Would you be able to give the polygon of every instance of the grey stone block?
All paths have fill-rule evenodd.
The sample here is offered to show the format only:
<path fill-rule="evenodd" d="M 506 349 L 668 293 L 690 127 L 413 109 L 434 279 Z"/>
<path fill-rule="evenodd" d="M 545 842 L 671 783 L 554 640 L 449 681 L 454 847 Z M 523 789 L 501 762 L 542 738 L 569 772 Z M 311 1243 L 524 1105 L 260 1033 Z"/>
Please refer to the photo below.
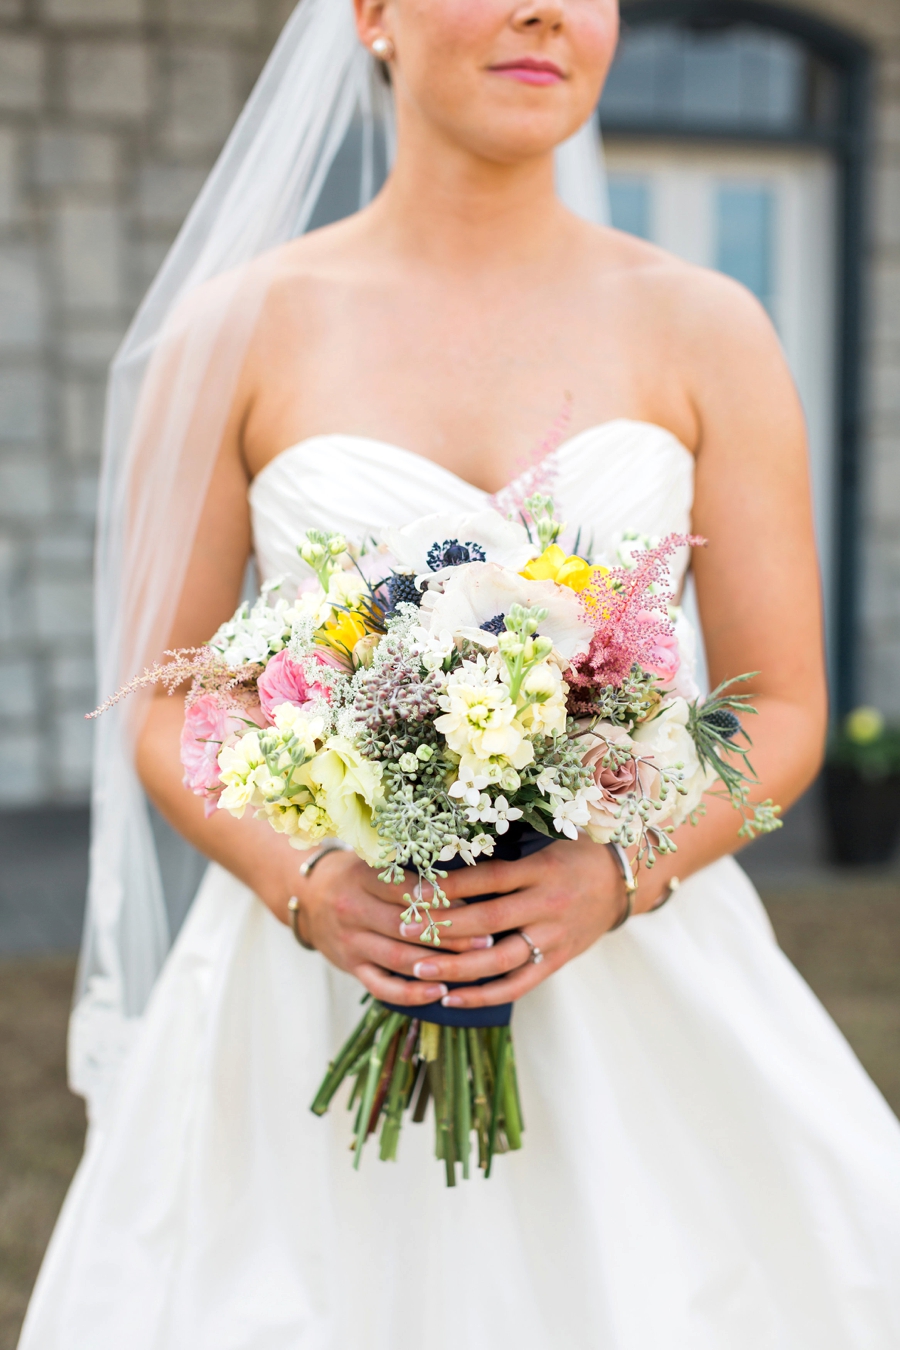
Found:
<path fill-rule="evenodd" d="M 53 487 L 51 469 L 46 459 L 33 452 L 5 451 L 0 458 L 0 513 L 3 517 L 36 520 L 49 516 L 53 506 Z"/>
<path fill-rule="evenodd" d="M 104 326 L 79 325 L 69 328 L 62 336 L 62 348 L 64 359 L 72 368 L 105 376 L 124 335 L 124 324 L 112 324 Z"/>
<path fill-rule="evenodd" d="M 35 149 L 33 175 L 38 186 L 48 188 L 62 188 L 86 186 L 112 186 L 116 180 L 118 169 L 118 148 L 115 140 L 110 134 L 48 130 L 38 136 Z"/>
<path fill-rule="evenodd" d="M 34 607 L 37 635 L 46 640 L 57 640 L 67 637 L 82 637 L 91 633 L 92 619 L 92 586 L 89 580 L 70 580 L 38 580 L 34 586 Z"/>
<path fill-rule="evenodd" d="M 52 783 L 48 783 L 42 772 L 42 766 L 45 760 L 40 740 L 36 734 L 8 731 L 0 734 L 0 804 L 7 806 L 33 803 L 52 793 Z"/>
<path fill-rule="evenodd" d="M 29 660 L 0 660 L 0 714 L 5 719 L 30 718 L 38 714 L 38 688 L 34 663 Z"/>
<path fill-rule="evenodd" d="M 19 151 L 18 138 L 12 130 L 7 128 L 0 128 L 0 224 L 7 225 L 14 221 L 21 208 L 21 199 L 19 179 Z"/>
<path fill-rule="evenodd" d="M 90 579 L 93 557 L 93 542 L 91 533 L 85 529 L 76 527 L 67 519 L 62 522 L 49 522 L 34 543 L 34 557 L 39 565 L 41 575 L 61 575 L 71 579 L 75 577 Z"/>
<path fill-rule="evenodd" d="M 138 23 L 144 18 L 144 7 L 143 0 L 44 0 L 44 12 L 50 20 L 62 22 L 93 23 Z"/>
<path fill-rule="evenodd" d="M 900 167 L 891 161 L 883 162 L 876 174 L 875 191 L 874 229 L 876 241 L 881 245 L 888 247 L 900 245 Z"/>
<path fill-rule="evenodd" d="M 0 109 L 20 111 L 37 111 L 43 99 L 45 58 L 41 43 L 36 38 L 2 33 L 0 37 Z"/>
<path fill-rule="evenodd" d="M 18 369 L 8 367 L 0 370 L 0 440 L 19 442 L 30 442 L 38 440 L 42 436 L 44 428 L 45 396 L 44 382 L 40 371 L 28 368 Z"/>
<path fill-rule="evenodd" d="M 138 207 L 142 220 L 151 225 L 163 224 L 177 229 L 189 211 L 206 178 L 207 169 L 180 165 L 149 164 L 143 169 L 139 177 L 138 196 Z"/>
<path fill-rule="evenodd" d="M 119 213 L 113 208 L 70 204 L 63 206 L 56 218 L 57 252 L 63 300 L 69 307 L 115 310 L 120 305 L 123 295 L 123 259 Z"/>
<path fill-rule="evenodd" d="M 67 712 L 60 715 L 57 721 L 57 742 L 59 750 L 58 770 L 60 785 L 68 793 L 86 793 L 90 784 L 95 724 L 86 720 L 85 713 L 91 709 L 86 706 L 83 710 Z"/>
<path fill-rule="evenodd" d="M 86 706 L 93 701 L 95 689 L 95 668 L 93 660 L 87 656 L 63 656 L 55 659 L 52 664 L 51 677 L 53 688 L 58 695 L 65 697 L 76 697 Z"/>
<path fill-rule="evenodd" d="M 123 40 L 114 42 L 74 42 L 64 56 L 69 105 L 73 112 L 117 118 L 139 119 L 148 113 L 150 106 L 150 60 L 148 50 L 139 42 Z"/>
<path fill-rule="evenodd" d="M 43 311 L 42 280 L 38 256 L 33 249 L 21 247 L 0 248 L 0 350 L 33 351 L 39 347 L 42 339 Z"/>
<path fill-rule="evenodd" d="M 65 445 L 67 453 L 75 460 L 98 460 L 102 447 L 105 395 L 103 384 L 96 380 L 83 380 L 69 379 L 64 384 L 62 394 Z"/>
<path fill-rule="evenodd" d="M 170 74 L 169 105 L 166 133 L 167 142 L 176 150 L 194 150 L 220 146 L 225 139 L 239 110 L 236 79 L 233 58 L 228 51 L 181 47 L 174 51 Z"/>
<path fill-rule="evenodd" d="M 234 32 L 250 32 L 256 29 L 258 21 L 256 0 L 168 0 L 167 13 L 175 23 L 183 23 Z"/>

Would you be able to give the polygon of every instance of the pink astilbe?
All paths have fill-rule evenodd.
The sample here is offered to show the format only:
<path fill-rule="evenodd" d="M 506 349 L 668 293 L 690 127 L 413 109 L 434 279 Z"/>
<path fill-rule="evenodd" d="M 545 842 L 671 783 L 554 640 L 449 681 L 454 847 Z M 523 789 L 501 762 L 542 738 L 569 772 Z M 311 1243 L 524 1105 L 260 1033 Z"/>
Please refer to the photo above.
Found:
<path fill-rule="evenodd" d="M 191 682 L 191 689 L 187 697 L 188 706 L 208 692 L 218 696 L 222 706 L 256 704 L 255 683 L 263 669 L 262 665 L 252 663 L 236 668 L 227 666 L 220 653 L 209 646 L 168 651 L 163 654 L 170 659 L 163 663 L 155 664 L 133 679 L 109 697 L 96 709 L 87 715 L 88 720 L 96 718 L 138 690 L 160 684 L 171 694 L 184 683 Z"/>
<path fill-rule="evenodd" d="M 576 661 L 566 678 L 572 689 L 597 689 L 620 685 L 635 665 L 650 673 L 671 677 L 671 655 L 674 631 L 668 617 L 668 606 L 671 599 L 671 582 L 668 561 L 677 548 L 702 546 L 706 541 L 698 536 L 672 534 L 654 548 L 634 554 L 634 568 L 617 567 L 594 579 L 581 593 L 583 609 L 595 631 L 588 653 Z M 580 711 L 585 699 L 576 694 L 572 702 Z"/>
<path fill-rule="evenodd" d="M 508 519 L 524 519 L 530 524 L 530 517 L 524 505 L 529 498 L 536 494 L 551 495 L 557 472 L 557 465 L 553 455 L 563 442 L 571 420 L 571 396 L 567 395 L 565 405 L 548 432 L 529 454 L 516 462 L 516 475 L 513 480 L 489 499 L 493 508 Z"/>

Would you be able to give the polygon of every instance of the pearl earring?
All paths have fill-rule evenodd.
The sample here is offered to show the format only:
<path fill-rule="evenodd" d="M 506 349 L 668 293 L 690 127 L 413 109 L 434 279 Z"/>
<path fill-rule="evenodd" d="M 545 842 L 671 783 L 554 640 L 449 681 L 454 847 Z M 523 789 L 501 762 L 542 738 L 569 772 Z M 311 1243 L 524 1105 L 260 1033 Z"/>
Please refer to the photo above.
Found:
<path fill-rule="evenodd" d="M 373 41 L 371 49 L 373 54 L 379 59 L 386 62 L 390 61 L 395 56 L 395 49 L 392 40 L 388 37 L 383 35 L 378 37 Z"/>

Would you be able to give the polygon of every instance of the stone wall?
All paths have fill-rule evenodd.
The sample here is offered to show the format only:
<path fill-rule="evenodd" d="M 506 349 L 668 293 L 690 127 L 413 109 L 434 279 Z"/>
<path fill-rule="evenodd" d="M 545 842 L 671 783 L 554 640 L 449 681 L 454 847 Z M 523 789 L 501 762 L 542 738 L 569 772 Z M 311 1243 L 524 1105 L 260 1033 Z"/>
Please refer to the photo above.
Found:
<path fill-rule="evenodd" d="M 94 701 L 90 630 L 92 533 L 106 368 L 131 315 L 212 163 L 293 0 L 0 0 L 0 804 L 83 798 L 87 788 L 91 733 L 82 716 Z M 865 502 L 865 696 L 900 714 L 900 0 L 798 0 L 807 8 L 859 32 L 878 52 L 878 109 L 871 253 L 871 317 L 867 354 L 870 373 Z"/>
<path fill-rule="evenodd" d="M 0 803 L 83 798 L 88 784 L 91 728 L 82 715 L 92 705 L 91 602 L 92 537 L 106 369 L 132 314 L 214 159 L 290 7 L 290 0 L 0 0 Z"/>

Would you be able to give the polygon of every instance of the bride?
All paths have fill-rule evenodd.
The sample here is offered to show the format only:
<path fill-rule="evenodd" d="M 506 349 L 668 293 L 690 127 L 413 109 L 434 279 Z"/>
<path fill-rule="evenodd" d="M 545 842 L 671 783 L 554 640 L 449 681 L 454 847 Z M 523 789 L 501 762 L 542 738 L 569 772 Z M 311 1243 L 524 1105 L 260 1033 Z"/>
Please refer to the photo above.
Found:
<path fill-rule="evenodd" d="M 90 1140 L 46 1258 L 20 1342 L 21 1350 L 791 1350 L 888 1350 L 900 1343 L 900 1129 L 831 1022 L 777 948 L 757 896 L 730 856 L 739 845 L 733 811 L 715 800 L 698 826 L 679 831 L 677 854 L 640 873 L 633 919 L 613 933 L 627 897 L 611 850 L 579 837 L 516 863 L 485 862 L 450 877 L 452 899 L 497 890 L 502 898 L 461 911 L 440 954 L 400 925 L 401 895 L 348 852 L 317 853 L 303 878 L 297 854 L 264 823 L 212 814 L 181 785 L 181 700 L 161 697 L 116 710 L 100 723 L 90 919 L 71 1039 L 73 1084 L 91 1098 Z M 776 338 L 762 308 L 737 285 L 592 221 L 599 163 L 585 133 L 617 43 L 616 0 L 354 0 L 302 0 L 245 115 L 140 316 L 113 373 L 99 571 L 103 694 L 171 647 L 202 644 L 237 605 L 249 556 L 262 579 L 297 574 L 296 543 L 306 528 L 337 527 L 355 539 L 436 511 L 474 511 L 522 474 L 523 457 L 570 406 L 569 436 L 542 461 L 560 514 L 608 548 L 625 529 L 656 536 L 689 528 L 710 540 L 691 560 L 712 682 L 755 669 L 754 761 L 764 796 L 788 806 L 817 773 L 827 710 L 803 417 Z M 324 1066 L 356 1020 L 361 990 L 410 1007 L 444 997 L 451 981 L 495 978 L 455 998 L 465 1006 L 519 1000 L 516 1017 L 527 1148 L 499 1159 L 492 1177 L 445 1191 L 426 1129 L 405 1128 L 398 1164 L 350 1168 L 348 1116 L 308 1112 Z M 159 880 L 135 765 L 147 797 L 213 864 L 148 1000 L 166 945 Z M 363 158 L 361 211 L 304 235 L 339 145 L 353 139 Z M 397 139 L 387 186 L 369 203 L 373 160 L 390 148 L 393 115 Z"/>

